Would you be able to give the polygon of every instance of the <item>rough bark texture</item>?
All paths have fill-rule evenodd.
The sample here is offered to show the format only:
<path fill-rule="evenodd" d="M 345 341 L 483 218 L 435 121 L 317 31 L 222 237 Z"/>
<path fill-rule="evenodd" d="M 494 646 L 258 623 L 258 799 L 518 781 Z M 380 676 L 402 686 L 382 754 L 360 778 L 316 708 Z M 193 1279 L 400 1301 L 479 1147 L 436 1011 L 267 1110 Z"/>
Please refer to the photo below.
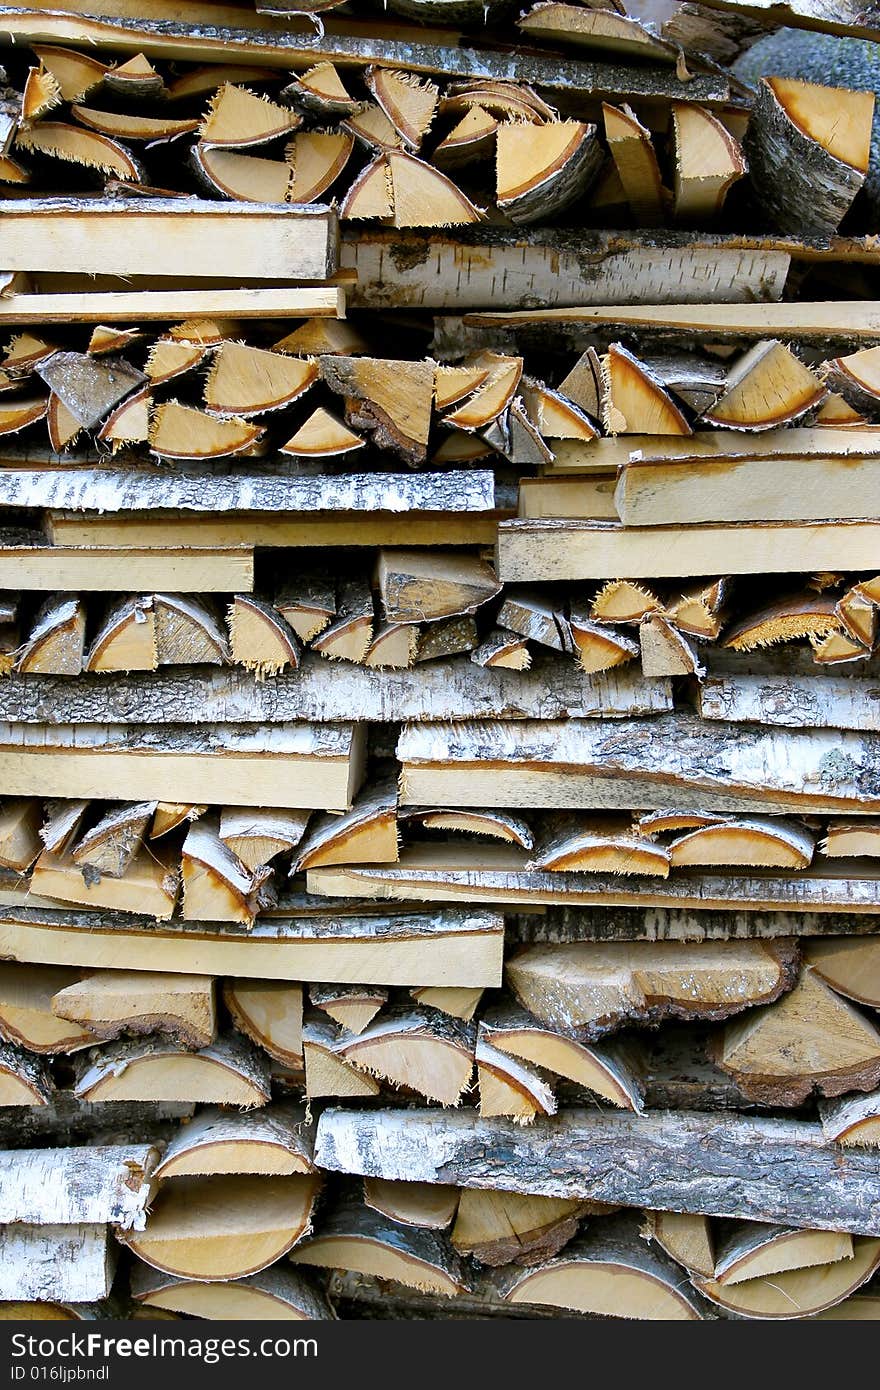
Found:
<path fill-rule="evenodd" d="M 826 1144 L 816 1122 L 728 1116 L 722 1127 L 715 1116 L 701 1113 L 641 1115 L 570 1110 L 524 1129 L 507 1120 L 480 1120 L 471 1111 L 326 1110 L 319 1121 L 315 1160 L 323 1168 L 356 1174 L 600 1200 L 608 1202 L 876 1235 L 880 1234 L 880 1179 L 875 1156 L 841 1151 Z"/>
<path fill-rule="evenodd" d="M 698 713 L 705 719 L 812 729 L 837 729 L 880 733 L 880 689 L 876 681 L 852 677 L 802 676 L 710 675 L 700 685 L 695 697 Z"/>
<path fill-rule="evenodd" d="M 117 1247 L 106 1224 L 34 1225 L 20 1223 L 0 1227 L 0 1300 L 31 1300 L 41 1302 L 90 1302 L 108 1297 L 112 1283 Z"/>
<path fill-rule="evenodd" d="M 0 1152 L 0 1224 L 22 1222 L 38 1225 L 111 1224 L 124 1229 L 144 1229 L 150 1189 L 149 1180 L 158 1159 L 158 1150 L 149 1144 L 129 1144 L 81 1148 L 14 1150 Z"/>
<path fill-rule="evenodd" d="M 844 911 L 806 912 L 743 910 L 737 900 L 726 911 L 694 906 L 677 908 L 620 905 L 613 914 L 601 907 L 557 905 L 541 913 L 507 914 L 508 928 L 511 939 L 526 942 L 555 942 L 585 940 L 633 940 L 676 941 L 737 940 L 781 937 L 842 936 L 872 936 L 876 930 L 873 914 L 857 915 Z"/>

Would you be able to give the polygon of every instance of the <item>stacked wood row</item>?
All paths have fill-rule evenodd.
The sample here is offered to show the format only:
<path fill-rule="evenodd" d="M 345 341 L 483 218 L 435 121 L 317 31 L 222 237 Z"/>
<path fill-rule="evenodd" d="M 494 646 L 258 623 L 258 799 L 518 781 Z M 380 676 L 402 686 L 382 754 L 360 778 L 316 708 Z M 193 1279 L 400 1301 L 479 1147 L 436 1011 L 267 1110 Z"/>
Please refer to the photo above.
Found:
<path fill-rule="evenodd" d="M 806 0 L 686 3 L 660 33 L 614 0 L 589 4 L 392 0 L 382 17 L 356 0 L 235 6 L 107 3 L 0 15 L 0 1109 L 0 1318 L 402 1318 L 873 1319 L 880 1316 L 880 650 L 880 259 L 871 200 L 873 93 L 772 75 L 748 85 L 730 65 L 781 22 L 849 39 L 880 39 L 868 12 Z"/>

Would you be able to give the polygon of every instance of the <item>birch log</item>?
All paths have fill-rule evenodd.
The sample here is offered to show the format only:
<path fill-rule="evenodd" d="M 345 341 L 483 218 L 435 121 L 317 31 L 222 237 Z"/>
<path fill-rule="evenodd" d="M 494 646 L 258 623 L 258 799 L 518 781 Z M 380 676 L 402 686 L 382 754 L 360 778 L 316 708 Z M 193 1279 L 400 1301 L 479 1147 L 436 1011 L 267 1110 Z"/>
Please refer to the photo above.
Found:
<path fill-rule="evenodd" d="M 152 1175 L 159 1156 L 157 1149 L 147 1143 L 54 1149 L 9 1150 L 0 1152 L 0 1224 L 25 1223 L 40 1226 L 54 1225 L 109 1224 L 125 1229 L 144 1229 Z"/>
<path fill-rule="evenodd" d="M 315 1160 L 324 1169 L 368 1176 L 434 1182 L 658 1208 L 873 1235 L 880 1233 L 880 1175 L 874 1155 L 828 1146 L 816 1122 L 729 1116 L 721 1127 L 715 1114 L 658 1112 L 635 1117 L 627 1113 L 568 1110 L 524 1129 L 509 1120 L 482 1120 L 469 1111 L 332 1110 L 320 1115 Z"/>
<path fill-rule="evenodd" d="M 703 719 L 810 729 L 835 729 L 859 731 L 865 733 L 880 732 L 880 691 L 875 680 L 821 676 L 709 675 L 700 685 L 695 697 L 697 711 Z"/>
<path fill-rule="evenodd" d="M 0 1300 L 32 1300 L 38 1302 L 90 1302 L 108 1297 L 112 1285 L 118 1247 L 107 1224 L 38 1225 L 18 1223 L 0 1226 Z"/>

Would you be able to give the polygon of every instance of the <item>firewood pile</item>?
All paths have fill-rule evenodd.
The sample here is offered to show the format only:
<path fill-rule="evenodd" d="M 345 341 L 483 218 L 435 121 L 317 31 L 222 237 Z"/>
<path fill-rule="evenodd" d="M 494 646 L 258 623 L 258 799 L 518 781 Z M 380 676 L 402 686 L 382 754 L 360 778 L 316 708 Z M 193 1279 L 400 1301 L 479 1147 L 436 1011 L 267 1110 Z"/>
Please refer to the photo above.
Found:
<path fill-rule="evenodd" d="M 810 81 L 773 62 L 781 22 L 827 46 L 880 40 L 880 24 L 855 0 L 723 0 L 684 4 L 659 33 L 612 0 L 515 6 L 494 0 L 259 0 L 255 7 L 72 0 L 0 16 L 0 1318 L 880 1318 L 880 716 L 880 226 L 873 79 Z"/>

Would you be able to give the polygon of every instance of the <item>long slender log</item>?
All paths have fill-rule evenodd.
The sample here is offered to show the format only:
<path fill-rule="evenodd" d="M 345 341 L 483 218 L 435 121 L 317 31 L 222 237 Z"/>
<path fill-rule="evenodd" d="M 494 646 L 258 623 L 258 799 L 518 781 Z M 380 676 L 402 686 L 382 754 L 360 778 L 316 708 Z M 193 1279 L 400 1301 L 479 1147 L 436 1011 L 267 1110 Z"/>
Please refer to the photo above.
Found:
<path fill-rule="evenodd" d="M 283 288 L 267 287 L 240 289 L 221 287 L 216 289 L 134 290 L 123 292 L 105 290 L 44 293 L 19 293 L 0 299 L 0 324 L 21 326 L 88 322 L 119 323 L 164 321 L 181 315 L 195 317 L 214 314 L 222 318 L 256 320 L 295 316 L 310 318 L 341 318 L 345 311 L 345 290 L 340 286 Z"/>
<path fill-rule="evenodd" d="M 720 12 L 719 19 L 734 15 L 757 21 L 763 25 L 810 29 L 835 34 L 880 41 L 880 22 L 875 5 L 865 4 L 860 0 L 702 0 L 702 3 Z"/>
<path fill-rule="evenodd" d="M 747 910 L 737 896 L 724 910 L 692 904 L 680 907 L 668 906 L 650 907 L 634 899 L 611 914 L 603 906 L 557 905 L 539 913 L 509 914 L 507 918 L 510 939 L 517 942 L 616 941 L 719 941 L 782 937 L 853 937 L 874 936 L 873 914 L 857 914 L 849 910 L 821 912 Z"/>
<path fill-rule="evenodd" d="M 124 1229 L 144 1229 L 150 1190 L 149 1180 L 159 1156 L 157 1149 L 147 1143 L 56 1149 L 13 1150 L 0 1152 L 0 1223 L 25 1222 L 36 1225 L 109 1223 Z"/>
<path fill-rule="evenodd" d="M 852 1149 L 844 1153 L 825 1142 L 818 1122 L 728 1116 L 721 1127 L 715 1115 L 660 1113 L 642 1115 L 574 1110 L 544 1119 L 525 1129 L 508 1120 L 482 1120 L 472 1112 L 328 1109 L 319 1119 L 315 1160 L 322 1168 L 367 1176 L 446 1183 L 707 1214 L 872 1235 L 880 1235 L 880 1176 L 875 1157 Z"/>
<path fill-rule="evenodd" d="M 672 706 L 671 685 L 667 679 L 646 679 L 632 668 L 585 675 L 573 664 L 556 658 L 536 660 L 529 672 L 477 667 L 464 658 L 421 664 L 412 670 L 374 670 L 350 664 L 329 663 L 307 652 L 299 668 L 256 684 L 248 672 L 183 670 L 116 675 L 112 682 L 100 676 L 83 675 L 74 680 L 45 676 L 9 677 L 0 682 L 0 718 L 31 724 L 158 723 L 283 723 L 300 719 L 318 723 L 349 720 L 354 709 L 365 722 L 427 721 L 590 718 L 614 719 L 667 712 Z"/>
<path fill-rule="evenodd" d="M 696 708 L 703 719 L 813 729 L 837 729 L 880 733 L 880 690 L 875 680 L 824 676 L 710 675 L 700 684 L 695 697 Z"/>
<path fill-rule="evenodd" d="M 166 923 L 159 926 L 151 919 L 130 914 L 95 913 L 37 908 L 0 908 L 0 957 L 45 963 L 280 980 L 419 986 L 496 987 L 501 983 L 503 948 L 503 919 L 497 912 L 437 909 L 424 913 L 406 909 L 382 912 L 309 907 L 274 920 L 258 920 L 251 930 L 240 924 Z"/>
<path fill-rule="evenodd" d="M 94 1104 L 80 1100 L 69 1090 L 58 1090 L 47 1105 L 37 1107 L 15 1106 L 0 1110 L 0 1143 L 4 1149 L 39 1147 L 61 1148 L 83 1144 L 118 1143 L 121 1137 L 140 1142 L 162 1143 L 175 1137 L 182 1121 L 190 1119 L 195 1109 L 195 1102 L 106 1102 Z"/>

